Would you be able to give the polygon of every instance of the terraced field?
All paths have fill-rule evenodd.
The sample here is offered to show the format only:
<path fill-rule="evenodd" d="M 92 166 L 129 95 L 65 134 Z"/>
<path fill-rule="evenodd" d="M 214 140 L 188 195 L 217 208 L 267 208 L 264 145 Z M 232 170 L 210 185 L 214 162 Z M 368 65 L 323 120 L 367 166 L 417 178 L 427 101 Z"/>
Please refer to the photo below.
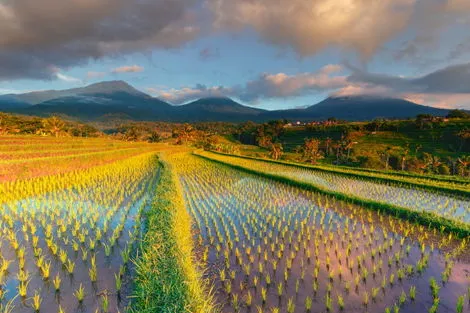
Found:
<path fill-rule="evenodd" d="M 381 183 L 371 172 L 371 178 L 330 171 L 203 152 L 193 155 L 190 147 L 117 141 L 107 138 L 87 139 L 16 136 L 2 136 L 0 140 L 0 313 L 56 312 L 105 313 L 142 313 L 165 312 L 171 313 L 306 312 L 465 312 L 469 310 L 470 274 L 469 199 L 424 188 L 413 188 L 413 183 Z M 399 214 L 403 209 L 413 214 Z"/>
<path fill-rule="evenodd" d="M 209 276 L 214 283 L 217 301 L 221 306 L 221 312 L 414 312 L 453 312 L 462 304 L 468 309 L 465 298 L 469 287 L 469 260 L 468 239 L 459 240 L 414 224 L 315 193 L 239 171 L 193 156 L 179 154 L 172 157 L 172 161 L 179 175 L 188 208 L 193 216 L 197 231 L 195 237 L 201 248 L 201 260 L 209 269 Z"/>
<path fill-rule="evenodd" d="M 2 158 L 0 165 L 4 174 L 0 189 L 0 312 L 96 312 L 111 312 L 124 311 L 132 291 L 133 266 L 131 260 L 134 256 L 136 243 L 142 234 L 141 214 L 151 206 L 158 179 L 158 168 L 155 154 L 156 148 L 145 144 L 135 145 L 104 139 L 85 140 L 18 137 L 2 138 L 0 146 Z"/>
<path fill-rule="evenodd" d="M 235 156 L 223 155 L 207 152 L 201 152 L 200 154 L 209 158 L 247 168 L 259 170 L 263 172 L 297 180 L 303 182 L 311 183 L 326 189 L 375 201 L 399 206 L 418 211 L 428 211 L 449 219 L 461 222 L 470 223 L 470 199 L 461 197 L 453 196 L 437 192 L 431 192 L 427 190 L 411 188 L 394 184 L 377 183 L 365 179 L 348 177 L 332 172 L 320 171 L 310 168 L 305 168 L 283 164 L 268 162 L 252 159 L 239 158 Z"/>
<path fill-rule="evenodd" d="M 153 147 L 147 144 L 137 143 L 130 143 L 102 138 L 89 138 L 85 139 L 69 138 L 61 138 L 30 136 L 4 136 L 0 138 L 0 182 L 20 180 L 81 170 L 118 161 L 147 152 L 152 151 Z"/>

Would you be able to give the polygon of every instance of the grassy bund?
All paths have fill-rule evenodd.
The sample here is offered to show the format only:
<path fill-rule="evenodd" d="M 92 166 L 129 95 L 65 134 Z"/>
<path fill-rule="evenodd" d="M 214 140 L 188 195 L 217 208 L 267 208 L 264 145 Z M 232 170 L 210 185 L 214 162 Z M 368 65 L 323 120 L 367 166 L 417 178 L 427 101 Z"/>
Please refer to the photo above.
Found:
<path fill-rule="evenodd" d="M 443 232 L 452 233 L 461 238 L 470 237 L 470 225 L 462 222 L 454 221 L 442 217 L 430 212 L 417 211 L 394 205 L 377 201 L 365 199 L 352 195 L 330 190 L 312 183 L 308 183 L 280 175 L 268 173 L 245 166 L 236 165 L 226 161 L 217 160 L 197 152 L 193 153 L 202 158 L 243 171 L 285 183 L 289 185 L 317 192 L 334 197 L 336 199 L 363 206 L 363 207 L 383 212 L 393 216 L 397 217 L 426 226 L 437 229 Z M 242 158 L 251 159 L 248 157 L 240 157 Z"/>
<path fill-rule="evenodd" d="M 140 255 L 136 262 L 136 270 L 134 300 L 131 311 L 140 313 L 151 312 L 190 312 L 199 313 L 215 311 L 212 302 L 212 298 L 203 281 L 201 273 L 197 268 L 193 254 L 194 250 L 191 229 L 191 219 L 185 207 L 181 188 L 178 180 L 172 170 L 170 164 L 160 159 L 160 179 L 153 204 L 149 211 L 145 213 L 147 229 L 142 243 Z"/>

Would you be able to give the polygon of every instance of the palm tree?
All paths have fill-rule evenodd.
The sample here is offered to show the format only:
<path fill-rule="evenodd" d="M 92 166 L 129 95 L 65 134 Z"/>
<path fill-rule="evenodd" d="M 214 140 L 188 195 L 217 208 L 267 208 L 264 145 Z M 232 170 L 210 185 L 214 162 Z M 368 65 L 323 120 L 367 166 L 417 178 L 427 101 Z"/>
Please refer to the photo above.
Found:
<path fill-rule="evenodd" d="M 60 119 L 60 118 L 56 116 L 52 116 L 52 117 L 45 119 L 43 119 L 42 123 L 45 130 L 54 135 L 57 137 L 64 131 L 65 127 L 65 122 Z"/>
<path fill-rule="evenodd" d="M 350 152 L 352 148 L 355 144 L 358 144 L 358 142 L 354 142 L 350 140 L 347 140 L 345 147 L 347 150 L 347 157 L 348 161 L 350 157 Z"/>
<path fill-rule="evenodd" d="M 329 137 L 327 137 L 325 141 L 326 147 L 326 155 L 328 156 L 330 153 L 330 147 L 332 143 L 332 139 Z"/>
<path fill-rule="evenodd" d="M 467 171 L 470 175 L 470 171 L 468 171 L 468 169 L 470 165 L 470 156 L 465 156 L 458 158 L 458 167 L 460 175 L 465 176 Z"/>
<path fill-rule="evenodd" d="M 270 145 L 270 155 L 272 159 L 277 160 L 282 156 L 283 152 L 283 148 L 282 144 L 278 143 L 276 143 Z"/>
<path fill-rule="evenodd" d="M 402 152 L 400 156 L 401 156 L 401 170 L 404 171 L 405 167 L 405 163 L 408 155 L 409 153 L 409 148 L 408 144 L 404 147 L 406 148 L 403 148 Z"/>
<path fill-rule="evenodd" d="M 303 151 L 304 152 L 304 156 L 307 160 L 313 164 L 315 164 L 316 163 L 318 159 L 322 158 L 323 156 L 320 150 L 319 151 L 320 144 L 320 140 L 314 138 L 310 138 L 305 140 Z"/>
<path fill-rule="evenodd" d="M 384 152 L 384 153 L 386 160 L 385 164 L 386 166 L 386 170 L 390 169 L 389 168 L 390 153 L 392 149 L 390 146 L 387 146 Z"/>

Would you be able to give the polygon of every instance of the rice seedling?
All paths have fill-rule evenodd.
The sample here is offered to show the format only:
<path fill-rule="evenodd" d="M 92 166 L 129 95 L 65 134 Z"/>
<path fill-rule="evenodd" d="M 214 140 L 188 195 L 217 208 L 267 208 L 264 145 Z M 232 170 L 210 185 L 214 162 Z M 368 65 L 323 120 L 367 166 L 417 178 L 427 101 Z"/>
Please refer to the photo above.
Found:
<path fill-rule="evenodd" d="M 409 295 L 411 300 L 414 301 L 416 297 L 416 288 L 415 286 L 411 286 L 409 291 Z"/>
<path fill-rule="evenodd" d="M 33 297 L 32 298 L 32 306 L 35 311 L 35 312 L 39 312 L 41 307 L 42 299 L 38 292 L 36 290 L 35 293 Z"/>
<path fill-rule="evenodd" d="M 60 291 L 61 281 L 61 279 L 59 273 L 57 273 L 53 280 L 53 284 L 56 292 Z"/>
<path fill-rule="evenodd" d="M 463 312 L 464 304 L 464 298 L 465 298 L 462 294 L 460 297 L 459 295 L 456 306 L 456 311 L 457 313 L 461 313 Z"/>
<path fill-rule="evenodd" d="M 85 295 L 85 290 L 82 284 L 80 284 L 79 288 L 76 290 L 74 294 L 79 303 L 82 303 L 84 301 Z"/>

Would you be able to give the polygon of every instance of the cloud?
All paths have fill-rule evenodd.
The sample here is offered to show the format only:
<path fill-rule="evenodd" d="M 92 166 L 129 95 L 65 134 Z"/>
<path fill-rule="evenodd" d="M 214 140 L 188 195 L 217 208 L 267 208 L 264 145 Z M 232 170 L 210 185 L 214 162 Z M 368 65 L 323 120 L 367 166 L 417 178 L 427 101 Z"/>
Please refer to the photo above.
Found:
<path fill-rule="evenodd" d="M 116 68 L 114 68 L 111 72 L 115 74 L 120 73 L 136 73 L 144 71 L 144 68 L 140 66 L 134 65 L 130 66 L 124 66 Z"/>
<path fill-rule="evenodd" d="M 158 97 L 175 104 L 181 104 L 198 98 L 207 97 L 219 97 L 224 96 L 235 97 L 247 102 L 255 103 L 259 100 L 263 99 L 284 98 L 303 95 L 308 93 L 330 91 L 344 86 L 347 82 L 347 76 L 343 75 L 336 75 L 344 69 L 339 65 L 327 65 L 317 72 L 288 75 L 284 73 L 268 74 L 262 74 L 257 78 L 248 82 L 244 85 L 239 85 L 228 87 L 219 86 L 211 87 L 200 84 L 193 87 L 186 87 L 179 89 L 159 89 L 149 88 L 147 91 Z"/>
<path fill-rule="evenodd" d="M 470 109 L 470 67 L 470 63 L 451 65 L 424 75 L 415 77 L 403 77 L 367 72 L 347 64 L 347 66 L 351 72 L 347 79 L 348 85 L 334 93 L 336 95 L 348 95 L 369 94 L 404 98 L 417 103 L 433 106 L 446 108 L 455 107 Z"/>
<path fill-rule="evenodd" d="M 468 33 L 464 30 L 468 28 L 470 13 L 470 1 L 466 0 L 422 0 L 416 2 L 413 13 L 408 26 L 409 32 L 412 36 L 402 43 L 401 47 L 394 53 L 395 60 L 408 60 L 412 64 L 423 63 L 423 65 L 440 63 L 441 60 L 433 58 L 433 52 L 439 49 L 449 50 L 451 54 L 453 50 L 466 48 L 466 52 L 470 51 L 467 46 L 453 47 L 454 43 L 447 41 L 450 38 L 458 38 Z"/>
<path fill-rule="evenodd" d="M 82 80 L 74 77 L 59 73 L 58 71 L 56 74 L 56 75 L 58 79 L 69 83 L 82 83 Z"/>
<path fill-rule="evenodd" d="M 412 15 L 417 0 L 347 0 L 343 1 L 331 0 L 318 0 L 314 1 L 296 0 L 208 0 L 208 5 L 215 17 L 215 27 L 219 29 L 240 30 L 248 27 L 255 30 L 266 41 L 275 45 L 291 47 L 301 55 L 312 55 L 332 45 L 357 51 L 364 58 L 369 58 L 388 41 L 406 28 Z"/>
<path fill-rule="evenodd" d="M 404 99 L 420 104 L 436 107 L 448 109 L 456 108 L 461 109 L 470 109 L 470 94 L 405 94 Z"/>
<path fill-rule="evenodd" d="M 156 48 L 172 48 L 177 47 L 195 38 L 200 33 L 196 21 L 198 16 L 193 12 L 199 0 L 75 0 L 71 1 L 55 0 L 13 0 L 0 3 L 0 80 L 7 80 L 24 78 L 45 79 L 57 79 L 53 67 L 65 68 L 85 64 L 90 60 L 104 57 Z"/>
<path fill-rule="evenodd" d="M 443 68 L 422 76 L 416 77 L 401 77 L 367 72 L 348 65 L 352 73 L 348 78 L 348 82 L 365 86 L 374 87 L 384 86 L 395 93 L 415 93 L 438 94 L 470 94 L 470 67 L 470 63 L 453 65 Z"/>
<path fill-rule="evenodd" d="M 146 90 L 158 97 L 175 104 L 181 104 L 198 98 L 220 96 L 234 97 L 251 104 L 256 104 L 259 100 L 286 98 L 315 94 L 329 94 L 333 96 L 344 96 L 367 95 L 403 98 L 422 104 L 445 108 L 456 107 L 470 109 L 470 63 L 449 66 L 421 76 L 413 77 L 406 77 L 367 72 L 349 64 L 342 65 L 328 65 L 315 72 L 309 72 L 290 75 L 284 73 L 264 74 L 242 85 L 210 87 L 203 85 L 198 85 L 194 87 L 185 87 L 180 89 L 150 88 Z"/>
<path fill-rule="evenodd" d="M 239 98 L 248 102 L 256 101 L 262 98 L 266 99 L 277 98 L 282 98 L 302 95 L 314 92 L 322 92 L 336 89 L 345 86 L 347 77 L 344 75 L 331 75 L 342 71 L 342 67 L 338 65 L 327 65 L 317 72 L 310 72 L 293 75 L 288 75 L 284 73 L 270 74 L 263 74 L 255 80 L 248 82 L 241 90 Z"/>
<path fill-rule="evenodd" d="M 192 88 L 190 87 L 186 87 L 179 89 L 168 89 L 146 88 L 147 92 L 173 104 L 182 104 L 196 99 L 208 97 L 213 97 L 236 96 L 236 89 L 221 87 L 223 86 L 215 87 L 208 87 L 205 85 L 199 84 Z"/>
<path fill-rule="evenodd" d="M 107 75 L 106 74 L 105 72 L 88 71 L 90 72 L 87 72 L 86 77 L 87 80 L 92 79 L 97 79 L 102 78 Z"/>

